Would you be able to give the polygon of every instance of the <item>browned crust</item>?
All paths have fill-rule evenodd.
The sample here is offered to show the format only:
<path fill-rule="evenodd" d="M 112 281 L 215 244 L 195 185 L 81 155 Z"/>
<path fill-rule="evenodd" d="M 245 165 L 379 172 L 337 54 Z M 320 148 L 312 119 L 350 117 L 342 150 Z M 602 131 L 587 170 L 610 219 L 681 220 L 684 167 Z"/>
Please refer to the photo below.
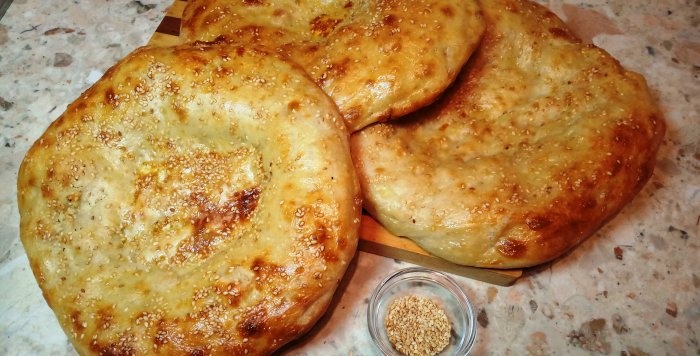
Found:
<path fill-rule="evenodd" d="M 256 49 L 200 43 L 169 48 L 140 48 L 119 62 L 69 107 L 31 147 L 21 165 L 17 184 L 20 215 L 20 234 L 34 274 L 46 300 L 79 353 L 114 355 L 153 354 L 188 354 L 193 355 L 268 354 L 306 332 L 324 313 L 357 245 L 361 200 L 349 153 L 346 130 L 336 106 L 301 70 L 276 55 Z"/>
<path fill-rule="evenodd" d="M 309 4 L 292 1 L 260 1 L 253 4 L 220 0 L 190 0 L 183 13 L 180 36 L 187 41 L 198 40 L 207 41 L 222 37 L 238 43 L 261 45 L 275 49 L 301 65 L 337 104 L 351 132 L 374 122 L 396 119 L 430 103 L 451 83 L 476 46 L 483 31 L 483 22 L 476 0 L 453 2 L 438 0 L 370 0 Z"/>
<path fill-rule="evenodd" d="M 596 46 L 581 44 L 554 14 L 533 2 L 514 0 L 482 0 L 487 29 L 480 46 L 452 87 L 434 105 L 394 123 L 376 125 L 354 134 L 351 143 L 365 198 L 365 208 L 395 234 L 410 237 L 428 251 L 456 263 L 497 268 L 526 267 L 552 260 L 577 245 L 611 219 L 639 192 L 652 174 L 656 155 L 665 131 L 665 123 L 642 77 L 626 70 L 612 57 Z"/>

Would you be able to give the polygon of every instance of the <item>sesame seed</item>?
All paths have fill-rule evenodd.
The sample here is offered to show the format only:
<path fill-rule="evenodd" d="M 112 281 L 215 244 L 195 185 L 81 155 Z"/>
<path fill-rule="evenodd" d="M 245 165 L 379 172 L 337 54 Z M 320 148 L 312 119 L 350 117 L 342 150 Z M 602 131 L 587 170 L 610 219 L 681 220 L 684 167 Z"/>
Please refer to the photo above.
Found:
<path fill-rule="evenodd" d="M 385 322 L 388 338 L 396 350 L 408 356 L 418 356 L 435 355 L 442 351 L 450 342 L 451 325 L 443 309 L 432 299 L 425 297 L 413 295 L 409 295 L 394 300 L 390 305 Z"/>

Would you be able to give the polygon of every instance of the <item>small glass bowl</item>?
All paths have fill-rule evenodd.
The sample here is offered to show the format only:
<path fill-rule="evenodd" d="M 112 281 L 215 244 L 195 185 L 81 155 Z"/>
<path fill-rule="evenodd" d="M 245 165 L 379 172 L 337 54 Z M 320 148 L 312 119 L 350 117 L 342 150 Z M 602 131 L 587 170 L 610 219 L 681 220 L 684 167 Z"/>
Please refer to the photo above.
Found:
<path fill-rule="evenodd" d="M 415 267 L 401 270 L 390 275 L 380 282 L 374 291 L 369 301 L 367 318 L 371 338 L 383 354 L 387 356 L 401 355 L 392 345 L 388 338 L 385 326 L 385 320 L 389 306 L 394 299 L 409 295 L 423 296 L 433 299 L 444 311 L 450 322 L 452 327 L 450 343 L 439 355 L 444 356 L 458 355 L 463 356 L 468 354 L 476 340 L 476 319 L 473 306 L 461 288 L 448 276 L 440 272 L 424 268 Z"/>

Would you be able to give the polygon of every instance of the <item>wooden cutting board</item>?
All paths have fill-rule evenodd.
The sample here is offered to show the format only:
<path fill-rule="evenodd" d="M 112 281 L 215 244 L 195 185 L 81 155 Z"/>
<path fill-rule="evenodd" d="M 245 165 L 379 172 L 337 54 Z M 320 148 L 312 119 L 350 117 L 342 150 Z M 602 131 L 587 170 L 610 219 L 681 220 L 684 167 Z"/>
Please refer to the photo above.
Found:
<path fill-rule="evenodd" d="M 360 232 L 359 250 L 420 265 L 425 267 L 443 271 L 494 284 L 506 286 L 513 284 L 523 273 L 521 269 L 507 270 L 487 269 L 458 265 L 432 255 L 408 239 L 395 236 L 389 232 L 369 216 L 363 214 Z M 167 11 L 166 15 L 149 41 L 149 45 L 158 46 L 167 46 L 179 44 L 180 19 L 187 2 L 186 0 L 176 0 Z"/>

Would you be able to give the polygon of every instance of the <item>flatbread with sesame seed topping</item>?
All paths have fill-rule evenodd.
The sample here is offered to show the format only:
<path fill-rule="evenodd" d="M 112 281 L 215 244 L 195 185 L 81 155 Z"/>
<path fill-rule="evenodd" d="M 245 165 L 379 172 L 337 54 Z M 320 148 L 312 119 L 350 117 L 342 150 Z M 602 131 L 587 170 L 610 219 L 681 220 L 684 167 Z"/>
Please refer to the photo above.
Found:
<path fill-rule="evenodd" d="M 112 67 L 105 76 L 66 109 L 29 150 L 21 166 L 18 181 L 21 239 L 44 297 L 79 353 L 119 355 L 145 354 L 234 355 L 267 354 L 306 332 L 324 312 L 356 248 L 361 210 L 358 185 L 349 155 L 348 134 L 336 106 L 300 69 L 268 53 L 250 48 L 200 44 L 166 48 L 141 48 Z"/>
<path fill-rule="evenodd" d="M 487 26 L 482 43 L 453 86 L 431 107 L 394 122 L 371 126 L 351 136 L 351 147 L 363 192 L 365 208 L 393 234 L 409 237 L 433 254 L 459 264 L 497 268 L 526 267 L 552 260 L 574 247 L 613 217 L 639 192 L 652 173 L 665 125 L 643 78 L 638 74 L 627 71 L 611 56 L 595 46 L 583 44 L 570 33 L 560 19 L 540 5 L 524 0 L 480 0 Z"/>
<path fill-rule="evenodd" d="M 451 83 L 480 40 L 484 26 L 476 0 L 449 1 L 445 0 L 346 0 L 320 1 L 275 0 L 190 0 L 184 10 L 180 36 L 187 41 L 210 41 L 222 37 L 245 44 L 260 44 L 277 49 L 302 66 L 338 105 L 350 130 L 355 131 L 373 122 L 394 119 L 429 104 Z"/>

